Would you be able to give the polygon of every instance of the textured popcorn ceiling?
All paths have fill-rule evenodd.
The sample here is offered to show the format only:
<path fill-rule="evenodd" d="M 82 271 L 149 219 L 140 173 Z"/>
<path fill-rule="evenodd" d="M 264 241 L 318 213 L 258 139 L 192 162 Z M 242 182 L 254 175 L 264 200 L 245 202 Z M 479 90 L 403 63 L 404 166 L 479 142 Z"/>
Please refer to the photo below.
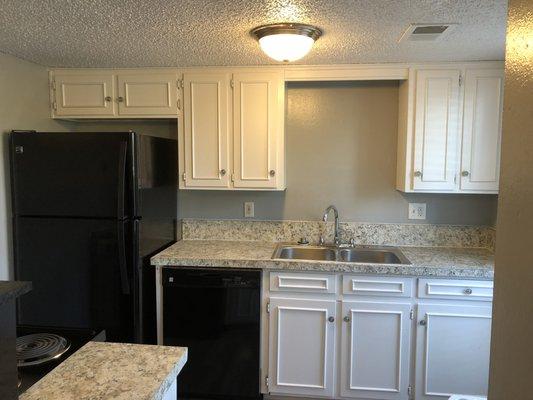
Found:
<path fill-rule="evenodd" d="M 249 65 L 275 63 L 260 51 L 258 44 L 249 34 L 250 29 L 261 24 L 286 21 L 295 21 L 313 24 L 322 28 L 325 34 L 316 44 L 311 53 L 298 63 L 305 64 L 360 63 L 384 62 L 465 60 L 501 60 L 504 56 L 506 9 L 506 0 L 216 0 L 1 0 L 0 5 L 0 51 L 49 66 L 62 67 L 127 67 L 150 66 Z M 408 25 L 416 22 L 455 22 L 461 24 L 445 40 L 438 42 L 397 42 Z"/>

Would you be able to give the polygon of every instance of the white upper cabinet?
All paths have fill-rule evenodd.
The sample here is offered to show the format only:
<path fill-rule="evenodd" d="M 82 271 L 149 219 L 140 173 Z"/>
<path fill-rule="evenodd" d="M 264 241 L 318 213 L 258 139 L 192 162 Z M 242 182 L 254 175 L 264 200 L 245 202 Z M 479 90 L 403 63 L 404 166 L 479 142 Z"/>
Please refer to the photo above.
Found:
<path fill-rule="evenodd" d="M 503 96 L 503 81 L 504 73 L 502 69 L 471 70 L 467 68 L 465 76 L 465 90 L 461 170 L 460 188 L 465 191 L 479 191 L 498 192 L 500 156 L 502 104 Z"/>
<path fill-rule="evenodd" d="M 152 73 L 134 74 L 118 74 L 118 111 L 119 115 L 135 116 L 163 116 L 176 117 L 177 111 L 177 103 L 178 99 L 177 90 L 178 77 L 177 73 L 164 73 L 150 72 Z"/>
<path fill-rule="evenodd" d="M 418 70 L 416 76 L 416 99 L 415 110 L 414 159 L 413 186 L 414 190 L 426 190 L 430 191 L 441 190 L 445 191 L 454 189 L 456 169 L 459 114 L 459 88 L 460 70 Z"/>
<path fill-rule="evenodd" d="M 107 70 L 65 69 L 50 71 L 52 118 L 92 119 L 99 118 L 105 119 L 122 118 L 178 118 L 178 70 L 169 69 Z"/>
<path fill-rule="evenodd" d="M 278 163 L 278 159 L 281 155 L 278 149 L 278 140 L 282 140 L 283 130 L 283 84 L 283 78 L 281 73 L 236 73 L 233 77 L 234 84 L 233 109 L 234 159 L 234 187 L 239 188 L 256 188 L 275 189 L 278 185 L 278 180 L 282 179 Z"/>
<path fill-rule="evenodd" d="M 55 115 L 67 117 L 78 116 L 92 117 L 97 116 L 113 116 L 115 113 L 115 107 L 114 74 L 56 74 L 51 86 L 53 91 L 52 106 Z"/>
<path fill-rule="evenodd" d="M 225 73 L 213 74 L 203 74 L 185 73 L 184 78 L 184 159 L 185 169 L 183 179 L 185 187 L 208 188 L 229 188 L 231 170 L 228 157 L 229 143 L 228 124 L 230 89 L 230 74 Z"/>
<path fill-rule="evenodd" d="M 406 192 L 464 193 L 498 193 L 499 166 L 501 139 L 501 124 L 503 89 L 503 64 L 496 62 L 467 64 L 449 64 L 440 68 L 436 66 L 410 68 L 409 79 L 400 83 L 397 189 Z"/>
<path fill-rule="evenodd" d="M 214 69 L 214 70 L 193 70 L 184 73 L 183 98 L 183 119 L 178 121 L 178 126 L 180 145 L 180 189 L 245 190 L 281 190 L 285 189 L 284 166 L 284 83 L 282 70 L 270 70 L 266 72 L 251 70 Z"/>

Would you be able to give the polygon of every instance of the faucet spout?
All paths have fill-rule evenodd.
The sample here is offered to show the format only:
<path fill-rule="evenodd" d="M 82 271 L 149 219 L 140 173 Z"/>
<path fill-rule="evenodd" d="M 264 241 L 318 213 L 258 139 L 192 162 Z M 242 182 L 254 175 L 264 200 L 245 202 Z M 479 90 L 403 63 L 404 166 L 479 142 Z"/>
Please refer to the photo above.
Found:
<path fill-rule="evenodd" d="M 335 224 L 334 239 L 334 243 L 335 245 L 339 245 L 340 241 L 339 236 L 339 214 L 337 208 L 333 205 L 331 205 L 327 207 L 323 216 L 323 221 L 326 222 L 328 221 L 328 216 L 332 209 L 334 213 Z"/>

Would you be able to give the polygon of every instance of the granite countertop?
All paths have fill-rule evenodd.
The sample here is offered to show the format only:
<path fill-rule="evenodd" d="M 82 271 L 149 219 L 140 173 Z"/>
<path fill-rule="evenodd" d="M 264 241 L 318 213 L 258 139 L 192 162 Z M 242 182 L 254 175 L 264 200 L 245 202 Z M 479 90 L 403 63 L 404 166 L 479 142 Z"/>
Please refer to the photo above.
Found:
<path fill-rule="evenodd" d="M 190 266 L 205 267 L 250 268 L 286 270 L 348 272 L 367 274 L 376 274 L 456 278 L 493 279 L 494 271 L 494 262 L 493 253 L 487 249 L 477 248 L 413 247 L 399 247 L 411 263 L 411 265 L 363 263 L 353 263 L 326 261 L 280 260 L 271 258 L 277 244 L 271 242 L 237 241 L 183 240 L 176 243 L 150 259 L 153 266 Z"/>
<path fill-rule="evenodd" d="M 16 298 L 28 292 L 32 289 L 32 283 L 27 281 L 0 281 L 0 306 L 7 302 Z"/>
<path fill-rule="evenodd" d="M 102 400 L 106 399 L 125 400 L 157 400 L 162 399 L 165 393 L 174 381 L 187 361 L 187 348 L 178 347 L 98 342 L 89 342 L 20 396 L 20 400 Z"/>

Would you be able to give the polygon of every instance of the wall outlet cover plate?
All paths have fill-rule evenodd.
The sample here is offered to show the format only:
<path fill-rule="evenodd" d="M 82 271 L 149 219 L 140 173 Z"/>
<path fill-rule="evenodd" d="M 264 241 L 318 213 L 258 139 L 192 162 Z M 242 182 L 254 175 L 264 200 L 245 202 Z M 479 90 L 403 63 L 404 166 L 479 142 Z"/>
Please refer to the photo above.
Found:
<path fill-rule="evenodd" d="M 408 219 L 412 219 L 425 220 L 426 218 L 426 203 L 409 203 Z"/>

